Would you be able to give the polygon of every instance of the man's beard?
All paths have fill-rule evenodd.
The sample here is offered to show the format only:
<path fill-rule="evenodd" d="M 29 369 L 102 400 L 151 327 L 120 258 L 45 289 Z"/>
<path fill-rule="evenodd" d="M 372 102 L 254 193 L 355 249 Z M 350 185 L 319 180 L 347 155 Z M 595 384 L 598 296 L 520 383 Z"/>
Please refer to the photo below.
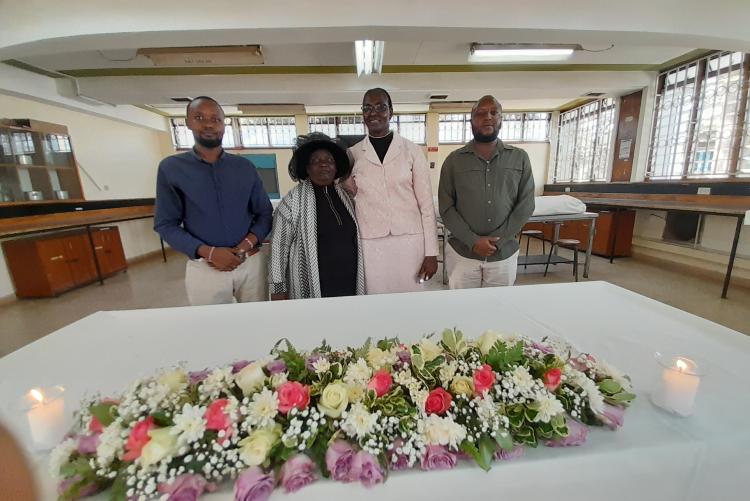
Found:
<path fill-rule="evenodd" d="M 222 146 L 223 136 L 211 139 L 210 139 L 199 136 L 195 136 L 195 141 L 200 145 L 206 148 L 216 148 Z"/>
<path fill-rule="evenodd" d="M 495 141 L 498 137 L 500 131 L 499 127 L 493 131 L 493 133 L 488 135 L 482 134 L 476 129 L 472 129 L 473 134 L 475 142 L 484 143 L 490 143 Z"/>

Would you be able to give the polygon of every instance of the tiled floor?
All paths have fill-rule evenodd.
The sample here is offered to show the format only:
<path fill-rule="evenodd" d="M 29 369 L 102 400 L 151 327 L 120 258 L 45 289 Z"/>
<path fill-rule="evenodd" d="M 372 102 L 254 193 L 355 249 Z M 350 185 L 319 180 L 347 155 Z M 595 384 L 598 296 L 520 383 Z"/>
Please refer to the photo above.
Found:
<path fill-rule="evenodd" d="M 168 263 L 163 264 L 159 256 L 131 266 L 128 272 L 108 279 L 104 286 L 92 285 L 66 293 L 57 298 L 14 301 L 0 306 L 0 356 L 7 354 L 47 334 L 94 312 L 102 310 L 153 308 L 186 305 L 187 301 L 183 283 L 185 258 L 175 253 L 170 253 Z M 721 283 L 718 279 L 713 280 L 630 258 L 618 259 L 612 265 L 605 259 L 593 256 L 590 275 L 591 280 L 604 280 L 732 328 L 750 335 L 750 289 L 737 286 L 731 287 L 728 300 L 720 299 Z M 571 265 L 559 265 L 550 269 L 550 275 L 544 279 L 541 267 L 519 268 L 518 285 L 528 284 L 573 281 Z M 428 289 L 442 289 L 440 272 L 428 285 Z"/>

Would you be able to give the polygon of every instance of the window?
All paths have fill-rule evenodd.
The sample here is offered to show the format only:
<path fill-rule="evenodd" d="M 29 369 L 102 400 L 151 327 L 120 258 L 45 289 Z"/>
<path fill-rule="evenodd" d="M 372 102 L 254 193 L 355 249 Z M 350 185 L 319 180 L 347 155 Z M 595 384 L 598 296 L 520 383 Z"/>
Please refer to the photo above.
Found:
<path fill-rule="evenodd" d="M 296 137 L 296 129 L 294 117 L 242 117 L 238 119 L 242 147 L 251 148 L 286 147 L 290 147 L 294 146 Z"/>
<path fill-rule="evenodd" d="M 418 114 L 408 115 L 404 114 L 402 115 L 394 115 L 391 120 L 391 124 L 399 134 L 408 140 L 418 144 L 426 144 L 426 114 Z"/>
<path fill-rule="evenodd" d="M 608 179 L 613 136 L 615 124 L 616 102 L 613 98 L 601 99 L 561 114 L 559 124 L 557 153 L 553 178 L 553 182 L 579 182 L 604 181 Z"/>
<path fill-rule="evenodd" d="M 646 178 L 657 179 L 722 178 L 750 175 L 750 140 L 748 136 L 748 67 L 750 63 L 750 56 L 739 52 L 719 52 L 663 73 L 659 77 Z"/>
<path fill-rule="evenodd" d="M 12 134 L 13 144 L 13 149 L 16 155 L 27 154 L 31 154 L 35 153 L 35 149 L 32 134 L 28 132 L 20 132 Z"/>
<path fill-rule="evenodd" d="M 50 149 L 54 152 L 71 152 L 71 146 L 68 137 L 64 135 L 54 134 L 46 134 Z"/>
<path fill-rule="evenodd" d="M 225 130 L 222 142 L 222 146 L 227 149 L 266 147 L 286 147 L 293 146 L 296 136 L 296 129 L 293 117 L 275 117 L 271 118 L 259 117 L 226 117 L 225 122 Z M 184 118 L 171 118 L 173 142 L 177 149 L 188 149 L 194 146 L 194 138 L 192 132 L 187 126 Z"/>
<path fill-rule="evenodd" d="M 512 113 L 503 113 L 503 120 L 499 136 L 501 140 L 508 142 L 545 142 L 549 140 L 549 125 L 552 113 L 546 112 L 514 112 Z M 439 144 L 464 144 L 473 138 L 470 113 L 463 113 L 459 114 L 439 114 Z"/>
<path fill-rule="evenodd" d="M 335 137 L 341 135 L 365 135 L 365 128 L 363 122 L 362 117 L 358 115 L 352 115 L 350 116 L 309 116 L 308 121 L 310 132 L 321 132 L 331 137 Z"/>

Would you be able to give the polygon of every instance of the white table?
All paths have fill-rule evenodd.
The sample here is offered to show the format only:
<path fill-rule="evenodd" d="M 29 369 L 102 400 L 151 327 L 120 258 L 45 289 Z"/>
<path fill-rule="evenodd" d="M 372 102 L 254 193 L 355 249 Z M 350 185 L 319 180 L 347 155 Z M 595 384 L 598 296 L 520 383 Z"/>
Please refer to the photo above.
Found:
<path fill-rule="evenodd" d="M 384 485 L 369 490 L 357 485 L 320 481 L 288 499 L 335 499 L 351 496 L 360 499 L 456 499 L 545 499 L 672 500 L 745 499 L 750 489 L 748 470 L 750 395 L 750 337 L 601 281 L 502 288 L 251 304 L 96 313 L 0 359 L 0 401 L 6 404 L 34 385 L 63 384 L 67 389 L 67 401 L 74 405 L 85 392 L 118 392 L 136 377 L 152 374 L 155 369 L 187 359 L 190 370 L 265 354 L 279 337 L 287 337 L 302 348 L 310 348 L 324 338 L 334 346 L 360 343 L 366 338 L 398 335 L 407 341 L 448 326 L 458 326 L 473 338 L 489 327 L 539 337 L 551 334 L 566 336 L 583 350 L 599 355 L 632 375 L 638 398 L 626 415 L 624 428 L 617 432 L 594 429 L 587 444 L 579 448 L 530 450 L 520 461 L 497 463 L 489 475 L 468 464 L 448 472 L 398 472 Z M 681 353 L 702 360 L 710 374 L 702 379 L 695 415 L 689 419 L 677 419 L 653 407 L 647 395 L 659 373 L 652 354 L 656 351 Z M 53 499 L 51 481 L 40 472 L 45 499 Z M 219 500 L 232 499 L 228 489 L 205 498 Z M 18 427 L 21 417 L 10 413 L 10 425 Z M 278 490 L 271 499 L 288 498 Z"/>

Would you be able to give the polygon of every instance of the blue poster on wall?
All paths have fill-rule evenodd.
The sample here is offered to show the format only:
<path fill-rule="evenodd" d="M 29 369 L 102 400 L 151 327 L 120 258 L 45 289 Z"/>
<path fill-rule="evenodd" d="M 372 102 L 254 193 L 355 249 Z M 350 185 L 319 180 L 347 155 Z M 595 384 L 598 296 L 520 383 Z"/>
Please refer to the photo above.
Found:
<path fill-rule="evenodd" d="M 280 199 L 280 193 L 278 181 L 276 155 L 274 154 L 242 154 L 241 156 L 251 161 L 255 166 L 262 180 L 265 189 L 271 199 Z"/>

